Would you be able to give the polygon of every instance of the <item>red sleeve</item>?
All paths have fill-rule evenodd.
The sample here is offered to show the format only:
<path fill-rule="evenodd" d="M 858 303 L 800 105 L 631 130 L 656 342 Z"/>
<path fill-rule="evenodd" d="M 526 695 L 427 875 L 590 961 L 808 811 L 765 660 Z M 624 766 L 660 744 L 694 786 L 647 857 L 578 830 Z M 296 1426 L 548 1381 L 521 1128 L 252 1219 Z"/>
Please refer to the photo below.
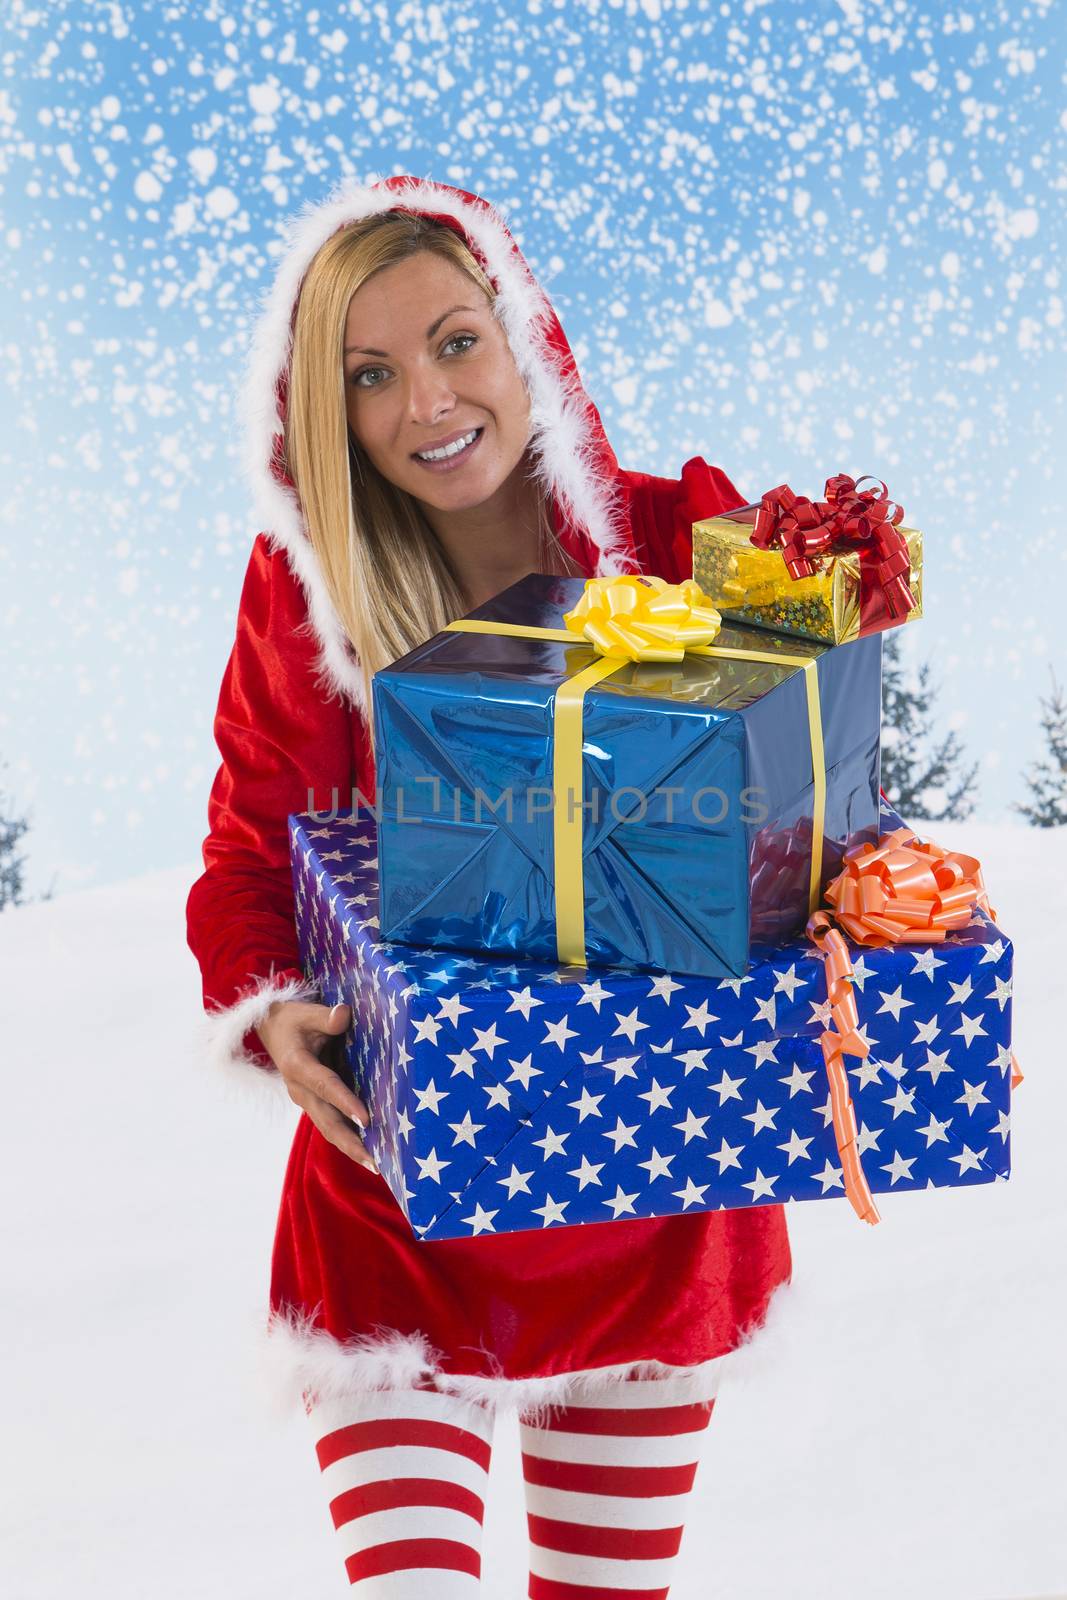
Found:
<path fill-rule="evenodd" d="M 202 848 L 204 871 L 189 891 L 186 910 L 187 941 L 201 969 L 209 1051 L 220 1065 L 272 1066 L 254 1029 L 274 1000 L 315 994 L 302 972 L 297 941 L 287 826 L 288 813 L 309 810 L 332 807 L 334 788 L 341 808 L 349 805 L 353 778 L 353 722 L 361 713 L 326 695 L 316 681 L 318 646 L 307 624 L 307 604 L 282 550 L 272 552 L 263 533 L 254 543 L 240 598 L 235 639 L 223 678 L 213 726 L 221 760 L 208 800 L 208 834 Z"/>
<path fill-rule="evenodd" d="M 634 536 L 642 571 L 660 576 L 671 582 L 679 582 L 692 575 L 692 525 L 696 522 L 749 503 L 722 470 L 698 456 L 682 465 L 680 480 L 661 479 L 638 473 L 624 473 L 630 487 Z M 880 788 L 880 797 L 888 803 L 884 788 Z"/>
<path fill-rule="evenodd" d="M 661 577 L 670 582 L 678 582 L 692 575 L 692 523 L 742 505 L 747 502 L 722 469 L 697 456 L 684 463 L 678 480 L 635 473 L 625 474 L 630 486 L 634 538 L 642 570 Z"/>

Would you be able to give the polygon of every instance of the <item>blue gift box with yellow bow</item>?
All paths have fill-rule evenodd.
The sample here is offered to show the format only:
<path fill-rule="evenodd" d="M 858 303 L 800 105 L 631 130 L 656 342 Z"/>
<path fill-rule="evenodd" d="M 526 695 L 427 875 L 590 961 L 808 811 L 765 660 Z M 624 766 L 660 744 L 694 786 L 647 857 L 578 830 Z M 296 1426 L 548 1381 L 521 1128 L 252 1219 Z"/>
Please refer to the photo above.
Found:
<path fill-rule="evenodd" d="M 736 623 L 708 628 L 697 584 L 667 585 L 657 579 L 581 580 L 532 573 L 373 676 L 373 695 L 381 937 L 424 947 L 501 953 L 575 965 L 602 965 L 720 977 L 743 975 L 750 961 L 802 929 L 848 844 L 878 836 L 881 635 L 831 647 Z M 638 605 L 634 632 L 664 659 L 630 659 L 609 612 Z M 679 615 L 679 591 L 691 601 L 690 614 Z"/>

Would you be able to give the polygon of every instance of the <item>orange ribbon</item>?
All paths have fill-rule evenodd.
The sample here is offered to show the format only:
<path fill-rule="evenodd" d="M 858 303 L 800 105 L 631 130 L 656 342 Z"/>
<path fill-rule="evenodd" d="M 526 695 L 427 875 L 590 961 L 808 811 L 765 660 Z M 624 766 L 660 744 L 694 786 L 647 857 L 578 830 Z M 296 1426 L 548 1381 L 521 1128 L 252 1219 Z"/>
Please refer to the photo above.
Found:
<path fill-rule="evenodd" d="M 919 839 L 905 826 L 883 836 L 878 846 L 866 841 L 845 850 L 842 871 L 826 886 L 825 897 L 833 909 L 813 912 L 805 932 L 824 957 L 831 1022 L 820 1038 L 829 1085 L 835 1137 L 842 1165 L 846 1193 L 859 1218 L 873 1224 L 880 1220 L 857 1151 L 857 1128 L 843 1055 L 868 1056 L 870 1048 L 859 1034 L 851 958 L 844 938 L 834 922 L 840 923 L 855 943 L 875 947 L 901 943 L 933 943 L 942 941 L 948 932 L 967 926 L 978 906 L 995 922 L 978 859 Z M 1015 1057 L 1011 1052 L 1011 1090 L 1024 1080 Z"/>

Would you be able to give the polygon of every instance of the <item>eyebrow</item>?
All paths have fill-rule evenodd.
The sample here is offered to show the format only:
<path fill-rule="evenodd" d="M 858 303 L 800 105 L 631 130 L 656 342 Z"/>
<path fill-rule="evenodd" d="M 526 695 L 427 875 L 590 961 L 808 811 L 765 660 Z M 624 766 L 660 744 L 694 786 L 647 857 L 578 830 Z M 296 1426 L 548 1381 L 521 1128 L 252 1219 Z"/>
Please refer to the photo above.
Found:
<path fill-rule="evenodd" d="M 464 311 L 476 314 L 475 309 L 470 307 L 461 305 L 452 307 L 435 320 L 426 333 L 426 340 L 432 339 L 435 334 L 446 319 L 457 311 Z M 352 346 L 345 349 L 343 354 L 362 353 L 382 357 L 388 357 L 388 352 L 373 348 Z"/>

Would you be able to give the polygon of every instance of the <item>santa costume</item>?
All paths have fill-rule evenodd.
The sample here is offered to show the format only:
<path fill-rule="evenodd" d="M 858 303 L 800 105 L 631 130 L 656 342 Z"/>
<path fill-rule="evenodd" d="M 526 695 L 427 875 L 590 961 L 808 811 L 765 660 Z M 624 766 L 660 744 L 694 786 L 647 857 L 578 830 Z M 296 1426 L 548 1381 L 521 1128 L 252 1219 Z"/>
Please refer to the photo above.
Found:
<path fill-rule="evenodd" d="M 320 997 L 299 964 L 287 831 L 287 814 L 308 810 L 308 793 L 375 796 L 374 760 L 359 665 L 328 595 L 281 452 L 292 333 L 302 278 L 319 247 L 339 228 L 391 208 L 425 214 L 458 231 L 498 290 L 498 314 L 531 400 L 531 453 L 561 544 L 586 576 L 648 572 L 676 582 L 691 575 L 691 523 L 745 503 L 725 473 L 699 456 L 684 463 L 676 480 L 620 468 L 556 314 L 496 209 L 479 197 L 440 183 L 404 176 L 344 186 L 296 219 L 256 330 L 247 384 L 248 471 L 256 492 L 258 521 L 214 725 L 221 763 L 210 794 L 203 871 L 187 897 L 188 942 L 202 970 L 208 1049 L 219 1071 L 237 1071 L 270 1093 L 286 1091 L 255 1030 L 275 999 Z M 696 1376 L 760 1327 L 775 1289 L 789 1279 L 791 1261 L 783 1208 L 775 1205 L 433 1241 L 417 1240 L 383 1177 L 340 1152 L 301 1114 L 285 1171 L 265 1328 L 295 1387 L 337 1397 L 419 1386 L 508 1409 L 573 1400 L 589 1380 Z"/>

